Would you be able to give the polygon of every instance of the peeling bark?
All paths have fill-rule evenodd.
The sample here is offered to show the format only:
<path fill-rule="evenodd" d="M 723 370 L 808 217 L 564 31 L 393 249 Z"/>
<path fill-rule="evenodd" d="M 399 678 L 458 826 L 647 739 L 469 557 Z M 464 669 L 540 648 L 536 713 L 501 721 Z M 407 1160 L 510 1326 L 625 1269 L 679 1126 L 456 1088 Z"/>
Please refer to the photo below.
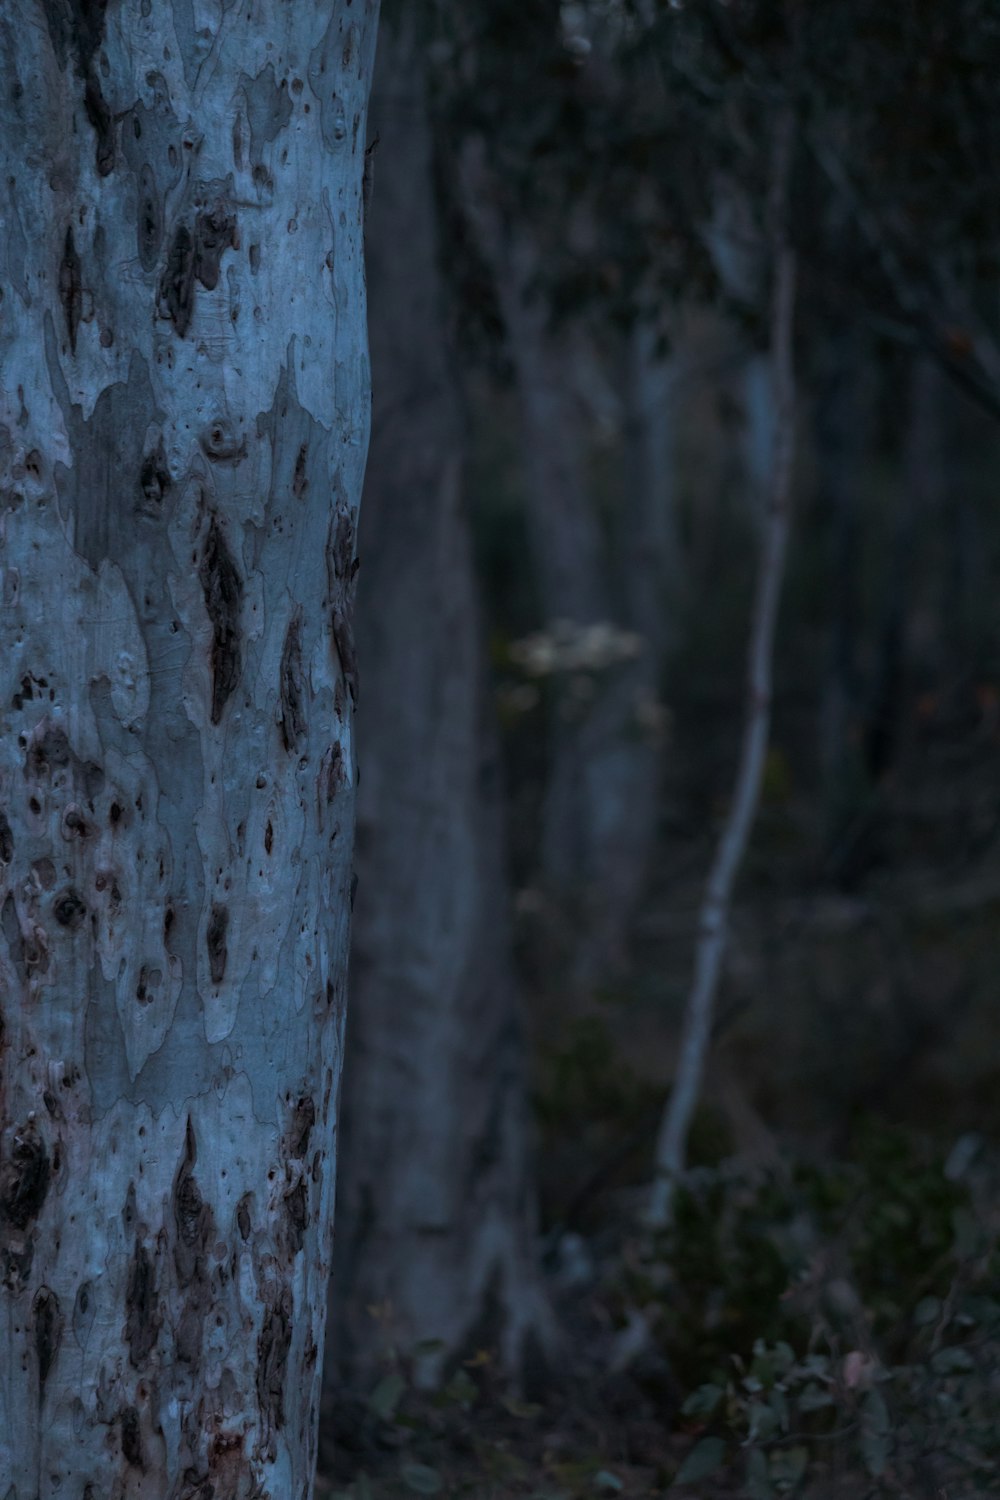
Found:
<path fill-rule="evenodd" d="M 3 217 L 25 237 L 24 272 L 7 280 L 0 323 L 0 1308 L 0 1492 L 12 1500 L 300 1500 L 311 1491 L 333 1197 L 333 1120 L 340 1069 L 353 833 L 353 725 L 335 644 L 326 549 L 334 525 L 354 524 L 367 446 L 369 395 L 360 219 L 367 94 L 377 8 L 373 0 L 337 0 L 319 9 L 263 0 L 235 9 L 142 0 L 7 0 L 0 28 L 0 132 Z M 329 128 L 334 93 L 348 129 Z M 336 604 L 349 616 L 349 579 Z"/>

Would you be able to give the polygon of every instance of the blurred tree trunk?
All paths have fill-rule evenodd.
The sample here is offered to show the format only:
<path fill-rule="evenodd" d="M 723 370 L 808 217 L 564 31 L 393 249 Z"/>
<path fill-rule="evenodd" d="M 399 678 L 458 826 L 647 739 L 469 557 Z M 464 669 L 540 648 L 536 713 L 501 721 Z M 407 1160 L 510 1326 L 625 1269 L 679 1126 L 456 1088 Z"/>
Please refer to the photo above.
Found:
<path fill-rule="evenodd" d="M 0 1487 L 6 1500 L 306 1500 L 312 1487 L 334 1183 L 333 1112 L 339 1080 L 347 952 L 353 801 L 351 597 L 354 521 L 367 445 L 369 401 L 360 219 L 364 123 L 377 5 L 339 0 L 322 10 L 267 1 L 225 12 L 217 35 L 194 29 L 190 5 L 124 0 L 113 6 L 9 0 L 0 16 L 3 312 L 0 324 L 0 1060 Z"/>
<path fill-rule="evenodd" d="M 548 776 L 542 817 L 540 872 L 547 891 L 572 917 L 571 942 L 576 980 L 586 988 L 614 973 L 623 960 L 628 930 L 644 880 L 654 829 L 660 758 L 655 735 L 646 730 L 647 709 L 656 702 L 663 625 L 658 603 L 663 547 L 640 553 L 628 546 L 627 594 L 636 610 L 623 604 L 610 538 L 604 534 L 589 479 L 588 431 L 573 377 L 581 349 L 571 330 L 554 326 L 547 300 L 538 290 L 539 252 L 527 229 L 502 223 L 488 169 L 471 148 L 465 156 L 465 200 L 496 285 L 520 398 L 528 527 L 545 628 L 569 644 L 579 664 L 553 673 Z M 649 416 L 633 407 L 629 466 L 640 487 L 621 525 L 626 539 L 632 522 L 649 534 L 660 480 L 648 470 L 656 449 Z M 646 402 L 656 371 L 648 348 L 632 370 L 632 400 Z M 656 616 L 656 639 L 645 634 Z"/>
<path fill-rule="evenodd" d="M 824 350 L 814 410 L 813 435 L 819 507 L 828 538 L 827 570 L 831 613 L 829 644 L 820 715 L 820 758 L 824 785 L 825 841 L 834 873 L 845 875 L 853 838 L 851 829 L 866 811 L 869 789 L 863 758 L 863 710 L 860 661 L 859 538 L 862 510 L 862 490 L 874 396 L 858 336 L 846 332 L 830 338 Z"/>
<path fill-rule="evenodd" d="M 340 1182 L 340 1223 L 332 1287 L 331 1380 L 354 1389 L 370 1380 L 387 1345 L 415 1358 L 417 1380 L 431 1384 L 460 1354 L 496 1344 L 506 1367 L 519 1373 L 532 1339 L 545 1331 L 534 1259 L 523 1056 L 509 946 L 499 774 L 463 491 L 466 432 L 452 360 L 439 255 L 422 37 L 414 16 L 398 11 L 398 22 L 382 24 L 373 111 L 380 142 L 367 240 L 375 391 L 372 449 L 363 512 L 358 634 L 365 668 L 358 834 L 358 884 Z"/>

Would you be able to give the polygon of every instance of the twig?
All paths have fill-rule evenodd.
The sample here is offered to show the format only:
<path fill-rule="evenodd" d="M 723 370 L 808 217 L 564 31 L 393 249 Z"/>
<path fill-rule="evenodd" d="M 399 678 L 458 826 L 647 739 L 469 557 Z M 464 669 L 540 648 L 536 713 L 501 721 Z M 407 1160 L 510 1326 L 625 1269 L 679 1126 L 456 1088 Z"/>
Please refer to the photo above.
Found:
<path fill-rule="evenodd" d="M 770 224 L 774 272 L 771 320 L 771 356 L 776 412 L 775 435 L 771 464 L 769 504 L 756 589 L 748 663 L 748 689 L 742 746 L 731 808 L 720 838 L 701 907 L 694 976 L 685 1011 L 680 1058 L 671 1095 L 662 1119 L 655 1154 L 655 1175 L 647 1212 L 649 1227 L 662 1228 L 670 1222 L 674 1189 L 684 1167 L 690 1123 L 701 1088 L 717 990 L 728 938 L 731 895 L 759 804 L 769 734 L 775 633 L 790 523 L 795 417 L 793 334 L 795 291 L 795 259 L 788 235 L 787 196 L 793 138 L 793 114 L 786 105 L 778 121 L 771 183 Z"/>

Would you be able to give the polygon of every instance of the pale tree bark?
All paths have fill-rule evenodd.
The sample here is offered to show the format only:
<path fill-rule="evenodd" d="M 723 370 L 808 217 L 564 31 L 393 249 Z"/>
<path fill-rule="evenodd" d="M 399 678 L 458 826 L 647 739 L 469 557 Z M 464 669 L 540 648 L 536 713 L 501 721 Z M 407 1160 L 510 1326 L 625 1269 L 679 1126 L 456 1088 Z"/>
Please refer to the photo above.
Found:
<path fill-rule="evenodd" d="M 361 218 L 365 112 L 377 6 L 364 0 L 311 7 L 259 0 L 238 7 L 165 0 L 7 0 L 0 18 L 0 154 L 5 197 L 0 263 L 0 1285 L 0 1488 L 6 1500 L 307 1500 L 312 1484 L 334 1183 L 333 1126 L 341 1060 L 353 813 L 351 604 L 355 525 L 369 421 Z"/>
<path fill-rule="evenodd" d="M 769 735 L 775 636 L 790 525 L 795 431 L 795 390 L 793 344 L 795 293 L 795 257 L 787 232 L 787 196 L 792 144 L 792 115 L 784 113 L 778 125 L 770 196 L 771 240 L 774 282 L 771 300 L 770 345 L 776 416 L 768 498 L 748 651 L 746 709 L 739 762 L 730 810 L 720 836 L 700 909 L 693 978 L 685 1009 L 679 1059 L 672 1090 L 660 1125 L 654 1159 L 654 1179 L 646 1217 L 650 1228 L 661 1228 L 670 1222 L 676 1185 L 685 1165 L 688 1132 L 701 1087 L 710 1038 L 715 999 L 727 946 L 731 893 L 745 853 L 759 803 Z"/>
<path fill-rule="evenodd" d="M 533 1254 L 533 1213 L 528 1181 L 525 1073 L 509 947 L 498 772 L 462 483 L 466 433 L 452 357 L 434 197 L 432 146 L 420 28 L 412 8 L 399 7 L 383 22 L 372 107 L 379 143 L 367 243 L 372 304 L 373 442 L 362 513 L 358 635 L 366 668 L 359 737 L 358 875 L 339 1214 L 345 1227 L 336 1244 L 329 1368 L 334 1384 L 356 1390 L 370 1382 L 390 1347 L 411 1360 L 417 1382 L 432 1384 L 461 1354 L 491 1346 L 506 1369 L 519 1376 L 533 1343 L 545 1343 L 547 1326 Z"/>
<path fill-rule="evenodd" d="M 578 330 L 554 326 L 548 301 L 539 290 L 540 250 L 528 226 L 507 221 L 498 206 L 499 192 L 478 142 L 469 142 L 463 157 L 463 193 L 467 211 L 494 279 L 520 402 L 526 513 L 534 570 L 547 627 L 581 632 L 598 625 L 636 634 L 636 652 L 594 675 L 589 697 L 576 696 L 574 677 L 554 681 L 546 791 L 543 804 L 539 864 L 545 889 L 574 916 L 572 939 L 576 980 L 585 988 L 615 972 L 623 960 L 628 930 L 643 883 L 661 761 L 655 738 L 643 733 L 644 713 L 657 694 L 661 643 L 645 634 L 631 608 L 637 601 L 646 627 L 658 589 L 656 553 L 629 553 L 628 562 L 639 567 L 641 576 L 619 588 L 590 484 L 587 422 L 573 379 L 582 352 Z M 642 459 L 633 451 L 627 459 L 630 480 Z M 640 510 L 653 492 L 648 490 L 638 500 Z"/>

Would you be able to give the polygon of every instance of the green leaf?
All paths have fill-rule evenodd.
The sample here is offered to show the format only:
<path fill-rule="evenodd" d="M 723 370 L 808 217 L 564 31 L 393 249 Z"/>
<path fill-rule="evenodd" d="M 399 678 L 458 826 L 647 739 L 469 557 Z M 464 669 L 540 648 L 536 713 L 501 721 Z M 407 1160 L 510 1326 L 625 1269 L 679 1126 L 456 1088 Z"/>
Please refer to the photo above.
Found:
<path fill-rule="evenodd" d="M 748 1408 L 748 1435 L 751 1440 L 766 1442 L 775 1435 L 779 1427 L 778 1417 L 770 1405 L 760 1402 L 752 1402 Z"/>
<path fill-rule="evenodd" d="M 375 1387 L 368 1399 L 368 1403 L 373 1412 L 383 1421 L 391 1421 L 406 1389 L 406 1380 L 397 1372 L 386 1375 Z"/>
<path fill-rule="evenodd" d="M 914 1321 L 917 1326 L 926 1326 L 936 1321 L 940 1314 L 942 1305 L 940 1299 L 934 1296 L 928 1296 L 921 1299 L 914 1310 Z"/>
<path fill-rule="evenodd" d="M 974 1369 L 974 1362 L 968 1351 L 961 1347 L 947 1347 L 937 1351 L 932 1358 L 931 1363 L 933 1372 L 938 1375 L 946 1375 L 962 1373 L 966 1373 Z"/>
<path fill-rule="evenodd" d="M 512 1397 L 503 1397 L 502 1404 L 509 1413 L 519 1419 L 529 1419 L 539 1416 L 543 1409 L 539 1404 L 520 1401 Z"/>
<path fill-rule="evenodd" d="M 438 1493 L 441 1489 L 443 1482 L 439 1473 L 434 1469 L 426 1465 L 418 1463 L 410 1463 L 400 1466 L 400 1476 L 407 1488 L 418 1494 L 431 1495 Z"/>
<path fill-rule="evenodd" d="M 890 1449 L 890 1420 L 888 1410 L 880 1391 L 876 1388 L 866 1394 L 862 1407 L 862 1428 L 860 1438 L 862 1457 L 869 1474 L 876 1478 L 883 1474 L 888 1464 Z"/>
<path fill-rule="evenodd" d="M 704 1384 L 691 1393 L 682 1406 L 682 1414 L 689 1416 L 707 1416 L 712 1414 L 718 1406 L 724 1394 L 723 1388 L 715 1384 Z"/>
<path fill-rule="evenodd" d="M 809 1450 L 802 1445 L 776 1451 L 772 1455 L 770 1465 L 771 1477 L 779 1490 L 787 1493 L 797 1488 L 807 1471 L 809 1460 Z"/>
<path fill-rule="evenodd" d="M 745 1488 L 748 1500 L 773 1500 L 774 1490 L 770 1482 L 768 1462 L 764 1453 L 759 1450 L 753 1450 L 749 1455 L 746 1469 Z"/>
<path fill-rule="evenodd" d="M 445 1388 L 443 1393 L 448 1400 L 467 1408 L 476 1402 L 479 1395 L 479 1388 L 464 1368 L 460 1368 Z"/>
<path fill-rule="evenodd" d="M 726 1452 L 726 1444 L 718 1437 L 706 1437 L 698 1442 L 688 1455 L 674 1479 L 674 1485 L 689 1484 L 706 1477 L 720 1467 L 724 1461 Z"/>
<path fill-rule="evenodd" d="M 833 1405 L 833 1398 L 829 1390 L 815 1383 L 809 1383 L 799 1394 L 797 1398 L 797 1404 L 800 1412 L 805 1412 L 817 1410 Z"/>

